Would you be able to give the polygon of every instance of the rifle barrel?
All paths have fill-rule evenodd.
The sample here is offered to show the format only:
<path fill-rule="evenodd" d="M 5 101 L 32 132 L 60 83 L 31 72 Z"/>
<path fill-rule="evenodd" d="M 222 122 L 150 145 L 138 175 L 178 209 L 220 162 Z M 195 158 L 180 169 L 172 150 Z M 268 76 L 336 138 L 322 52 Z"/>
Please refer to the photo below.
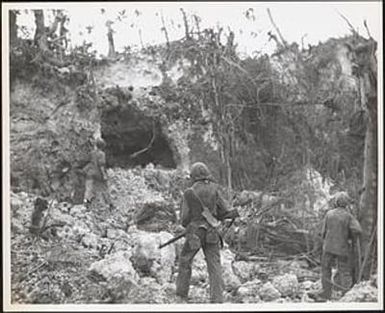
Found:
<path fill-rule="evenodd" d="M 178 240 L 186 235 L 186 231 L 183 232 L 177 236 L 171 239 L 165 243 L 159 245 L 159 249 L 160 249 Z"/>

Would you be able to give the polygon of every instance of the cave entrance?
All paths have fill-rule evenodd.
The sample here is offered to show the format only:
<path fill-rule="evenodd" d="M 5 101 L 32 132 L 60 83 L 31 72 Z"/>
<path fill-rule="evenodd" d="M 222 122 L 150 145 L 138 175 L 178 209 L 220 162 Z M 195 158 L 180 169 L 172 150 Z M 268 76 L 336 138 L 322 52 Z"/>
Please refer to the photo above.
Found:
<path fill-rule="evenodd" d="M 166 137 L 163 133 L 159 122 L 153 118 L 146 116 L 136 108 L 130 105 L 124 108 L 118 107 L 107 111 L 103 111 L 101 121 L 101 129 L 102 137 L 106 143 L 106 147 L 105 151 L 106 157 L 106 166 L 110 168 L 114 167 L 129 168 L 137 166 L 145 166 L 150 163 L 168 168 L 176 168 L 176 163 L 173 152 Z"/>

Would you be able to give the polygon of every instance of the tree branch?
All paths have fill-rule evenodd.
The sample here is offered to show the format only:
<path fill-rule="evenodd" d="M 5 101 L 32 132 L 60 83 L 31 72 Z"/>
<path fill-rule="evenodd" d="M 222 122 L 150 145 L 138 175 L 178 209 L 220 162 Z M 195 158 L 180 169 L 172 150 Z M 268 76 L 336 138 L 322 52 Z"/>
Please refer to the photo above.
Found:
<path fill-rule="evenodd" d="M 365 19 L 364 21 L 364 25 L 367 32 L 368 37 L 371 38 L 372 38 L 372 37 L 370 33 L 369 29 L 367 25 L 367 21 Z"/>
<path fill-rule="evenodd" d="M 135 158 L 139 155 L 149 150 L 152 146 L 155 140 L 156 136 L 155 128 L 155 124 L 153 121 L 153 134 L 151 139 L 148 145 L 144 148 L 136 152 L 132 153 L 129 157 L 130 158 Z"/>
<path fill-rule="evenodd" d="M 353 34 L 354 35 L 358 36 L 359 35 L 357 31 L 354 28 L 348 19 L 341 13 L 337 11 L 337 12 L 340 16 L 341 17 L 345 20 Z"/>
<path fill-rule="evenodd" d="M 287 48 L 288 48 L 288 46 L 287 42 L 282 35 L 279 29 L 275 23 L 273 19 L 269 8 L 267 8 L 267 12 L 270 20 L 279 37 L 282 42 L 283 45 Z"/>

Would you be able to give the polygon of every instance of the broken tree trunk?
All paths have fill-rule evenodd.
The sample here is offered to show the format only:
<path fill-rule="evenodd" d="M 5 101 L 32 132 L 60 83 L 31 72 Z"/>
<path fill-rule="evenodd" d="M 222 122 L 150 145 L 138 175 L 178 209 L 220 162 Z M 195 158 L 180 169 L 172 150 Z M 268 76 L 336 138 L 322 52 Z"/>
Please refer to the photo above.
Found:
<path fill-rule="evenodd" d="M 376 239 L 371 241 L 371 236 L 375 228 L 377 221 L 377 191 L 378 160 L 377 151 L 378 150 L 377 133 L 377 63 L 375 55 L 376 47 L 376 43 L 373 39 L 367 40 L 363 39 L 364 43 L 357 46 L 354 50 L 356 62 L 358 66 L 357 75 L 362 82 L 360 86 L 368 118 L 368 123 L 365 138 L 363 178 L 363 192 L 360 199 L 359 218 L 363 231 L 361 239 L 361 256 L 363 257 L 369 252 L 369 259 L 363 262 L 362 279 L 368 279 L 371 272 L 372 257 L 377 253 L 370 253 L 375 246 L 374 242 Z"/>
<path fill-rule="evenodd" d="M 114 58 L 116 54 L 115 49 L 113 34 L 112 23 L 114 22 L 108 21 L 107 21 L 106 25 L 108 29 L 107 36 L 108 40 L 108 44 L 109 48 L 108 51 L 108 57 L 110 58 Z"/>
<path fill-rule="evenodd" d="M 16 42 L 17 40 L 17 16 L 18 12 L 15 10 L 10 10 L 9 13 L 9 32 L 10 44 L 12 44 Z"/>

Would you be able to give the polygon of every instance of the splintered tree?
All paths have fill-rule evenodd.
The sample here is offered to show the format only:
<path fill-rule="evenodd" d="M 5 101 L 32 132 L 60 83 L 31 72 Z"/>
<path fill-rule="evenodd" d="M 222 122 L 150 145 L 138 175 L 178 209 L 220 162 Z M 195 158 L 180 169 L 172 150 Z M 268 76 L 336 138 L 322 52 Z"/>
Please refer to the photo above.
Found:
<path fill-rule="evenodd" d="M 68 65 L 62 61 L 63 55 L 65 49 L 66 37 L 67 32 L 64 26 L 67 18 L 62 10 L 53 10 L 54 16 L 55 14 L 54 20 L 49 27 L 45 27 L 45 19 L 43 10 L 39 9 L 40 10 L 34 10 L 35 24 L 36 28 L 34 38 L 34 43 L 38 46 L 39 52 L 34 61 L 42 60 L 41 61 L 50 63 L 52 65 L 61 67 Z M 59 27 L 60 33 L 59 37 L 56 33 L 58 29 Z"/>
<path fill-rule="evenodd" d="M 16 10 L 10 10 L 9 13 L 9 23 L 10 27 L 9 29 L 10 43 L 13 44 L 17 39 L 17 16 L 19 12 Z"/>
<path fill-rule="evenodd" d="M 360 36 L 356 45 L 353 49 L 353 55 L 356 66 L 355 76 L 357 75 L 360 83 L 361 101 L 363 101 L 367 116 L 367 125 L 365 139 L 362 194 L 360 199 L 359 216 L 360 222 L 363 229 L 362 239 L 361 243 L 362 267 L 360 271 L 359 278 L 368 279 L 376 265 L 375 256 L 377 255 L 376 250 L 377 234 L 376 236 L 377 214 L 377 198 L 378 190 L 377 186 L 378 172 L 378 149 L 377 98 L 377 65 L 376 54 L 377 43 L 371 38 L 368 40 Z"/>
<path fill-rule="evenodd" d="M 112 28 L 113 21 L 109 20 L 106 22 L 106 26 L 108 30 L 107 34 L 108 42 L 108 57 L 110 58 L 114 58 L 116 55 L 113 35 L 114 31 Z"/>

